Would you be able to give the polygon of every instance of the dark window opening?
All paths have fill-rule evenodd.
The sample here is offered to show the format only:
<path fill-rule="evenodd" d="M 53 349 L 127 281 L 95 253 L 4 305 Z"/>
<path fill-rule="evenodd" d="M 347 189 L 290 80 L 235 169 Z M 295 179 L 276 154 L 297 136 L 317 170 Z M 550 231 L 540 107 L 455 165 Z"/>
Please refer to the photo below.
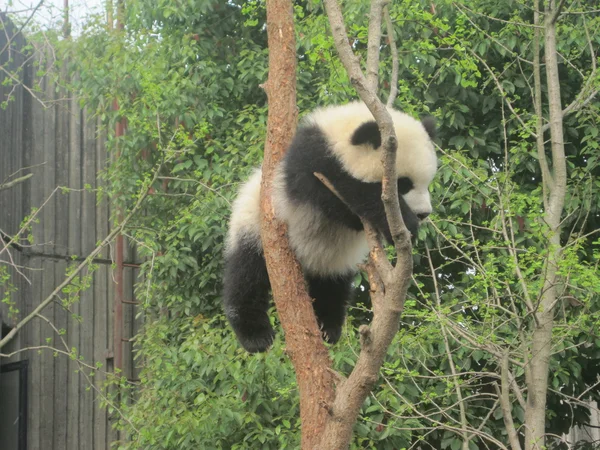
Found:
<path fill-rule="evenodd" d="M 14 362 L 0 365 L 0 447 L 4 450 L 27 450 L 27 392 L 28 360 Z"/>

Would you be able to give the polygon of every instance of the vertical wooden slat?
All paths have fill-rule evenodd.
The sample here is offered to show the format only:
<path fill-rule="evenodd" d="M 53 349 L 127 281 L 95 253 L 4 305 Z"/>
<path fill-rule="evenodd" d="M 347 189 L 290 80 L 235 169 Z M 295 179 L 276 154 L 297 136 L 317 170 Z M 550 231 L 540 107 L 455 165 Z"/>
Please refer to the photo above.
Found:
<path fill-rule="evenodd" d="M 109 349 L 108 340 L 108 285 L 109 281 L 108 277 L 109 271 L 107 265 L 101 264 L 95 274 L 94 287 L 94 328 L 95 332 L 94 361 L 103 364 L 95 376 L 96 386 L 104 392 L 105 374 L 108 369 L 107 364 L 107 357 Z M 100 408 L 101 398 L 97 395 L 95 401 L 96 406 L 94 424 L 94 450 L 110 450 L 110 444 L 107 438 L 108 417 L 106 408 Z M 105 188 L 106 183 L 98 174 L 105 169 L 106 161 L 105 134 L 96 132 L 96 174 L 95 185 L 97 189 Z M 96 240 L 103 240 L 108 234 L 108 199 L 104 195 L 101 201 L 96 201 Z M 99 258 L 108 259 L 110 255 L 107 248 L 100 253 Z"/>
<path fill-rule="evenodd" d="M 32 127 L 32 145 L 31 170 L 32 174 L 31 193 L 31 206 L 38 209 L 44 201 L 44 133 L 45 111 L 42 105 L 37 101 L 32 101 L 31 107 Z M 33 411 L 41 412 L 41 353 L 32 350 L 29 354 L 29 376 L 28 403 L 30 414 L 28 414 L 28 449 L 33 450 L 41 450 L 40 443 L 40 413 L 34 414 Z M 41 261 L 40 257 L 32 257 L 29 262 L 32 269 L 32 294 L 28 311 L 30 312 L 42 301 L 42 282 L 43 278 Z M 30 346 L 35 347 L 43 344 L 40 332 L 40 323 L 38 319 L 29 323 Z M 40 251 L 41 247 L 37 247 L 44 241 L 43 223 L 41 221 L 32 225 L 34 243 L 33 252 Z M 44 92 L 46 87 L 46 80 L 35 77 L 34 84 L 39 82 Z M 44 49 L 37 47 L 36 51 L 38 58 L 44 54 Z"/>
<path fill-rule="evenodd" d="M 107 306 L 108 314 L 108 339 L 111 357 L 107 362 L 107 371 L 113 373 L 115 369 L 115 359 L 114 336 L 115 332 L 114 328 L 115 322 L 114 318 L 115 314 L 115 281 L 116 271 L 114 265 L 109 268 L 108 273 L 109 282 L 108 283 L 108 302 Z M 117 442 L 121 437 L 121 433 L 115 428 L 118 421 L 118 414 L 114 411 L 108 415 L 109 419 L 107 431 L 107 438 L 108 442 Z M 107 202 L 108 212 L 108 228 L 109 234 L 113 229 L 113 218 L 116 213 L 114 205 L 110 202 Z M 114 163 L 115 153 L 107 153 L 107 166 Z M 114 254 L 111 254 L 114 262 Z M 112 394 L 114 394 L 114 389 L 112 389 Z"/>
<path fill-rule="evenodd" d="M 0 142 L 0 184 L 10 175 L 10 162 L 11 153 L 14 152 L 11 139 L 13 111 L 14 105 L 11 102 L 6 109 L 0 109 L 0 136 L 4 137 Z M 12 190 L 0 191 L 0 210 L 4 213 L 0 215 L 0 227 L 3 229 L 7 228 L 9 219 L 8 214 L 4 212 L 9 210 L 12 205 Z M 4 85 L 5 75 L 0 72 L 0 101 L 5 100 L 10 93 L 10 85 Z M 0 49 L 7 47 L 13 32 L 12 27 L 7 26 L 5 32 L 1 33 L 0 40 Z M 8 307 L 0 302 L 0 318 L 3 322 L 8 323 Z M 9 51 L 0 52 L 0 66 L 7 66 L 9 58 Z M 4 295 L 4 289 L 0 285 L 0 295 Z M 3 257 L 0 259 L 4 260 L 7 258 Z"/>
<path fill-rule="evenodd" d="M 23 95 L 23 146 L 22 167 L 27 168 L 32 166 L 34 158 L 34 129 L 33 104 L 31 96 L 28 93 Z M 34 288 L 33 284 L 23 281 L 19 289 L 24 312 L 28 314 L 33 310 Z M 23 215 L 30 215 L 32 203 L 32 191 L 35 185 L 34 177 L 25 184 L 23 194 Z M 23 330 L 23 345 L 28 348 L 34 346 L 35 333 L 35 324 L 28 324 Z M 33 84 L 34 70 L 30 62 L 24 72 L 24 84 L 30 88 Z M 35 351 L 30 351 L 22 357 L 29 359 L 28 369 L 29 373 L 28 379 L 31 384 L 31 375 L 32 365 L 35 361 Z M 24 254 L 22 260 L 24 266 L 31 267 L 31 260 Z M 27 397 L 27 406 L 29 409 L 32 404 L 31 395 Z M 28 275 L 32 283 L 34 276 L 33 272 L 29 271 Z M 28 432 L 30 432 L 29 427 L 31 423 L 30 414 L 28 416 Z M 27 391 L 31 392 L 30 386 Z M 34 448 L 32 445 L 27 448 Z M 27 172 L 32 171 L 28 168 Z M 29 413 L 33 410 L 28 409 Z"/>
<path fill-rule="evenodd" d="M 94 289 L 93 284 L 91 288 L 81 294 L 80 314 L 82 318 L 82 331 L 80 335 L 80 344 L 81 352 L 86 362 L 91 363 L 94 353 L 94 300 L 93 295 Z M 94 429 L 93 422 L 94 414 L 93 395 L 89 383 L 82 377 L 80 388 L 80 413 L 79 417 L 80 449 L 85 450 L 93 448 L 93 433 Z M 95 124 L 93 119 L 87 116 L 84 110 L 83 129 L 82 176 L 84 186 L 94 186 L 96 157 L 95 130 Z M 87 256 L 95 247 L 96 240 L 95 225 L 96 220 L 95 213 L 95 196 L 93 192 L 84 191 L 82 195 L 81 223 L 82 231 L 82 253 Z"/>
<path fill-rule="evenodd" d="M 23 87 L 16 85 L 11 81 L 4 86 L 5 77 L 4 73 L 0 73 L 0 101 L 9 100 L 6 108 L 0 110 L 0 183 L 21 176 L 17 171 L 22 168 L 23 150 L 23 125 L 24 103 Z M 24 208 L 24 189 L 25 183 L 20 183 L 0 192 L 0 229 L 13 237 L 19 230 L 20 221 Z M 23 316 L 25 312 L 24 298 L 20 289 L 24 286 L 23 277 L 9 267 L 13 262 L 18 266 L 22 265 L 22 256 L 16 249 L 12 248 L 0 256 L 0 260 L 9 261 L 8 265 L 3 265 L 3 269 L 8 269 L 10 274 L 9 282 L 18 290 L 10 294 L 10 299 L 16 306 L 20 313 L 16 315 L 10 314 L 8 305 L 0 302 L 0 322 L 10 325 Z M 24 57 L 18 50 L 23 44 L 23 38 L 21 34 L 15 35 L 16 29 L 8 22 L 3 28 L 0 49 L 0 66 L 6 67 L 13 72 L 27 71 L 24 65 Z M 18 349 L 25 345 L 25 338 L 24 333 L 18 333 L 3 350 L 8 353 Z M 25 357 L 21 354 L 17 354 L 9 359 L 4 359 L 0 362 L 4 363 L 15 362 Z M 0 285 L 0 299 L 6 292 L 4 287 Z"/>
<path fill-rule="evenodd" d="M 108 343 L 110 350 L 111 358 L 107 360 L 107 372 L 114 373 L 114 309 L 115 287 L 114 275 L 115 269 L 111 267 L 108 270 L 108 300 L 107 304 L 108 318 Z M 115 427 L 118 420 L 118 416 L 114 411 L 108 415 L 107 440 L 109 443 L 117 441 L 120 437 L 120 433 Z M 112 207 L 110 203 L 108 203 L 108 222 L 109 234 L 112 230 L 112 223 L 110 220 Z M 114 393 L 114 388 L 111 392 Z"/>
<path fill-rule="evenodd" d="M 131 357 L 132 353 L 131 348 L 131 343 L 129 340 L 132 336 L 133 330 L 132 326 L 133 322 L 133 305 L 129 302 L 133 302 L 133 269 L 130 267 L 124 267 L 123 286 L 123 300 L 128 303 L 123 303 L 123 337 L 124 341 L 123 346 L 123 373 L 128 379 L 132 379 L 132 361 Z M 132 250 L 129 244 L 129 239 L 124 238 L 124 261 L 128 262 L 132 261 Z"/>
<path fill-rule="evenodd" d="M 130 340 L 132 331 L 131 326 L 133 321 L 132 306 L 130 303 L 133 299 L 132 294 L 132 287 L 133 279 L 131 267 L 124 267 L 122 279 L 123 286 L 122 295 L 122 300 L 127 303 L 122 304 L 122 369 L 122 374 L 128 379 L 132 379 L 131 348 Z M 131 262 L 132 257 L 132 252 L 129 243 L 129 239 L 123 236 L 123 261 Z M 126 440 L 130 437 L 121 431 L 120 438 Z M 120 399 L 131 405 L 131 397 Z M 127 393 L 128 397 L 131 394 Z"/>
<path fill-rule="evenodd" d="M 33 350 L 28 354 L 29 360 L 28 413 L 28 425 L 27 432 L 28 450 L 41 450 L 45 447 L 40 447 L 41 401 L 41 369 L 42 357 L 40 352 Z M 41 258 L 30 258 L 29 266 L 32 268 L 32 290 L 31 303 L 28 311 L 30 312 L 39 304 L 42 299 L 42 283 L 43 279 Z M 34 320 L 30 325 L 30 345 L 35 348 L 41 344 L 41 338 L 39 320 Z"/>
<path fill-rule="evenodd" d="M 65 88 L 61 87 L 58 94 L 59 98 L 56 104 L 56 186 L 68 187 L 69 177 L 69 129 L 70 107 L 69 94 Z M 53 418 L 55 449 L 66 449 L 67 419 L 68 364 L 69 358 L 62 356 L 55 360 L 55 371 L 54 420 Z M 56 193 L 56 215 L 55 253 L 59 255 L 68 255 L 68 235 L 69 231 L 68 217 L 69 193 Z M 58 330 L 67 330 L 69 314 L 67 310 L 57 302 L 54 311 L 54 324 Z M 55 279 L 57 283 L 63 280 L 65 276 L 67 265 L 66 261 L 56 261 L 55 266 Z M 66 83 L 68 79 L 66 64 L 61 68 L 61 83 Z M 62 342 L 57 337 L 55 345 L 64 350 Z"/>
<path fill-rule="evenodd" d="M 54 369 L 55 359 L 52 351 L 47 349 L 42 352 L 40 369 L 41 377 L 40 408 L 39 412 L 40 416 L 40 449 L 57 450 L 54 445 L 53 434 L 54 396 Z M 54 262 L 44 259 L 42 262 L 42 299 L 46 297 L 54 288 Z M 40 324 L 40 332 L 42 341 L 44 345 L 55 345 L 54 333 L 50 326 L 39 319 L 37 319 Z M 54 307 L 51 303 L 42 313 L 45 318 L 52 319 Z"/>
<path fill-rule="evenodd" d="M 42 359 L 40 368 L 41 376 L 40 411 L 41 416 L 40 431 L 40 447 L 46 449 L 54 449 L 53 436 L 53 426 L 52 419 L 54 412 L 54 357 L 51 351 L 46 350 L 42 354 Z M 44 189 L 43 193 L 44 200 L 50 197 L 56 185 L 55 180 L 55 167 L 56 145 L 55 137 L 56 121 L 56 108 L 52 106 L 45 110 L 44 131 Z M 46 204 L 42 212 L 42 217 L 44 244 L 41 248 L 44 252 L 53 253 L 54 249 L 53 240 L 55 236 L 55 198 L 51 198 Z M 45 258 L 42 263 L 43 274 L 42 289 L 42 298 L 46 297 L 54 289 L 54 262 Z M 43 342 L 54 343 L 54 331 L 44 322 L 40 320 L 40 331 Z M 55 84 L 50 77 L 46 77 L 46 99 L 54 99 L 54 90 Z M 46 318 L 53 319 L 55 306 L 51 303 L 42 313 Z M 52 52 L 46 51 L 48 59 L 52 58 Z"/>
<path fill-rule="evenodd" d="M 74 96 L 71 100 L 71 114 L 69 126 L 69 146 L 68 150 L 69 166 L 68 184 L 72 190 L 69 195 L 68 214 L 68 250 L 70 254 L 81 255 L 81 194 L 80 190 L 82 186 L 81 179 L 81 117 L 77 100 Z M 80 375 L 78 371 L 79 366 L 76 361 L 69 360 L 68 364 L 67 407 L 67 439 L 66 446 L 67 450 L 78 450 L 80 441 L 79 425 L 80 403 L 79 393 L 80 385 Z M 70 349 L 74 348 L 80 353 L 80 324 L 75 318 L 71 317 L 68 323 L 68 344 Z M 80 302 L 71 305 L 72 314 L 77 317 L 80 313 Z"/>

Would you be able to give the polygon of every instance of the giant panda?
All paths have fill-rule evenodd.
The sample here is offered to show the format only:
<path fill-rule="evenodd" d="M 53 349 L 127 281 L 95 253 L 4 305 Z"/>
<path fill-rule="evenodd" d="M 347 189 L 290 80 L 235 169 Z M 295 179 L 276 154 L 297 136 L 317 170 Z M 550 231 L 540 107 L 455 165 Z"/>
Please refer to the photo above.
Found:
<path fill-rule="evenodd" d="M 275 215 L 287 225 L 290 244 L 303 270 L 307 286 L 324 339 L 334 344 L 340 337 L 351 292 L 351 283 L 357 271 L 357 264 L 365 260 L 369 250 L 359 214 L 373 225 L 389 243 L 391 238 L 381 197 L 382 164 L 381 134 L 372 115 L 364 103 L 356 102 L 345 105 L 325 107 L 308 114 L 301 122 L 286 155 L 276 168 L 273 183 L 273 203 Z M 274 334 L 268 315 L 270 286 L 260 235 L 260 194 L 261 170 L 257 169 L 242 187 L 233 205 L 226 242 L 223 300 L 225 313 L 242 346 L 250 353 L 266 351 L 273 341 Z M 406 226 L 414 237 L 420 221 L 426 218 L 432 210 L 428 188 L 436 172 L 437 160 L 432 141 L 435 131 L 435 123 L 430 117 L 419 121 L 405 113 L 389 108 L 398 142 L 396 169 L 401 212 Z M 314 176 L 315 172 L 322 173 L 351 207 L 347 206 Z"/>

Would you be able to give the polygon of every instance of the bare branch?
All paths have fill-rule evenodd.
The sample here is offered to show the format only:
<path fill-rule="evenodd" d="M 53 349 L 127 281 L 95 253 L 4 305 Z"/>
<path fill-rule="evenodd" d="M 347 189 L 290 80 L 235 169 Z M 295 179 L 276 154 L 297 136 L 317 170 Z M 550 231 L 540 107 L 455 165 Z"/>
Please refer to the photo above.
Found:
<path fill-rule="evenodd" d="M 397 140 L 391 118 L 388 111 L 374 93 L 368 89 L 368 83 L 360 68 L 359 61 L 349 45 L 341 10 L 336 0 L 325 0 L 325 6 L 330 23 L 337 51 L 350 77 L 352 83 L 356 89 L 360 97 L 372 113 L 381 131 L 383 147 L 383 158 L 384 174 L 382 182 L 382 197 L 392 236 L 398 252 L 406 251 L 406 244 L 410 245 L 410 236 L 404 225 L 400 211 L 395 171 Z"/>
<path fill-rule="evenodd" d="M 46 199 L 43 204 L 39 206 L 37 210 L 29 216 L 28 220 L 27 220 L 22 224 L 21 229 L 16 232 L 7 242 L 3 240 L 2 241 L 4 245 L 0 249 L 0 256 L 5 252 L 7 252 L 10 247 L 16 244 L 19 245 L 18 241 L 20 237 L 25 231 L 34 221 L 48 202 L 53 198 L 55 194 L 59 191 L 60 187 L 56 187 L 50 194 Z"/>
<path fill-rule="evenodd" d="M 553 189 L 554 183 L 549 169 L 545 151 L 543 124 L 542 95 L 541 69 L 540 58 L 540 29 L 536 27 L 534 31 L 533 48 L 533 57 L 534 63 L 533 67 L 534 77 L 534 105 L 536 116 L 536 145 L 538 157 L 542 174 L 543 202 L 547 208 L 549 192 Z M 534 7 L 534 24 L 538 25 L 540 21 L 539 4 L 539 0 L 535 0 Z"/>
<path fill-rule="evenodd" d="M 596 13 L 600 13 L 600 9 L 590 9 L 592 10 L 580 11 L 567 11 L 563 12 L 563 14 L 568 15 L 588 15 Z"/>
<path fill-rule="evenodd" d="M 14 186 L 27 180 L 33 176 L 31 173 L 24 176 L 15 179 L 11 181 L 4 184 L 0 185 L 0 191 L 2 191 L 10 188 Z"/>
<path fill-rule="evenodd" d="M 560 14 L 565 2 L 565 0 L 560 0 L 559 4 L 558 5 L 555 9 L 552 16 L 551 21 L 550 19 L 551 24 L 555 24 Z"/>
<path fill-rule="evenodd" d="M 486 18 L 490 20 L 499 22 L 511 25 L 515 25 L 530 28 L 534 27 L 543 28 L 543 26 L 528 23 L 513 21 L 515 20 L 506 20 L 496 17 L 484 14 L 480 12 L 473 10 L 469 8 L 464 4 L 460 4 L 454 3 L 454 7 L 455 6 L 460 9 L 461 8 L 465 9 L 474 15 L 478 15 Z"/>
<path fill-rule="evenodd" d="M 391 108 L 397 96 L 398 90 L 399 63 L 398 52 L 394 36 L 393 26 L 389 10 L 389 6 L 386 5 L 383 10 L 391 56 L 392 56 L 392 70 L 390 80 L 390 91 L 386 106 Z"/>
<path fill-rule="evenodd" d="M 476 52 L 469 48 L 469 52 L 484 65 L 486 69 L 495 82 L 497 88 L 501 95 L 503 100 L 507 105 L 511 111 L 513 115 L 519 122 L 523 127 L 526 130 L 533 136 L 537 136 L 534 130 L 529 127 L 515 110 L 511 103 L 498 78 L 496 75 L 484 59 L 479 56 Z"/>
<path fill-rule="evenodd" d="M 197 179 L 190 179 L 173 177 L 165 176 L 161 176 L 157 178 L 161 180 L 166 180 L 184 182 L 188 182 L 197 184 L 212 192 L 224 200 L 227 204 L 231 206 L 229 200 L 224 196 L 216 189 L 211 187 Z"/>
<path fill-rule="evenodd" d="M 517 59 L 528 64 L 533 64 L 532 61 L 523 58 L 518 54 L 514 51 L 507 47 L 506 45 L 483 29 L 478 25 L 474 22 L 471 19 L 463 10 L 463 8 L 467 8 L 463 5 L 460 5 L 456 3 L 452 4 L 459 10 L 460 10 L 470 23 L 474 27 L 479 31 L 483 33 L 487 38 L 495 43 L 512 55 Z"/>
<path fill-rule="evenodd" d="M 446 327 L 442 321 L 441 328 L 446 354 L 453 377 L 452 381 L 454 385 L 458 402 L 462 429 L 466 430 L 468 424 L 466 416 L 465 402 L 464 402 L 461 389 L 458 380 L 457 372 L 449 343 Z M 437 280 L 437 275 L 431 259 L 429 248 L 427 246 L 426 249 L 427 257 L 433 281 L 436 301 L 438 308 L 441 308 L 441 302 Z M 463 440 L 462 445 L 463 450 L 469 450 L 469 436 L 467 432 L 463 430 L 462 435 Z"/>
<path fill-rule="evenodd" d="M 381 41 L 381 25 L 383 10 L 384 6 L 388 4 L 390 0 L 381 0 L 377 1 L 372 1 L 369 22 L 367 50 L 367 63 L 366 67 L 367 85 L 368 89 L 373 93 L 377 93 L 378 87 L 379 60 Z"/>
<path fill-rule="evenodd" d="M 33 18 L 38 10 L 43 4 L 44 0 L 40 0 L 36 6 L 32 8 L 27 9 L 19 12 L 32 11 L 27 18 L 13 35 L 16 36 L 22 32 L 22 31 L 28 24 Z M 4 53 L 9 47 L 11 43 L 10 37 L 7 42 L 0 52 L 0 54 Z M 6 29 L 6 24 L 3 24 L 3 29 Z M 2 22 L 1 20 L 0 18 L 0 22 Z"/>
<path fill-rule="evenodd" d="M 384 172 L 382 182 L 382 198 L 390 230 L 397 254 L 396 267 L 391 267 L 387 261 L 387 257 L 376 244 L 372 246 L 369 261 L 366 266 L 370 284 L 374 315 L 371 326 L 360 326 L 361 351 L 353 371 L 346 380 L 338 385 L 328 421 L 319 448 L 347 448 L 351 439 L 353 426 L 361 406 L 376 381 L 388 347 L 397 331 L 412 273 L 412 260 L 410 236 L 404 224 L 400 210 L 395 169 L 397 141 L 393 124 L 389 113 L 370 87 L 377 85 L 368 82 L 361 70 L 358 60 L 349 44 L 341 11 L 337 0 L 325 0 L 325 6 L 339 56 L 347 71 L 354 87 L 375 118 L 382 135 L 383 151 L 382 160 Z M 374 18 L 380 27 L 381 9 L 387 0 L 373 0 L 372 9 L 378 17 Z M 369 224 L 365 223 L 365 230 L 370 240 L 374 233 Z M 369 37 L 369 42 L 380 41 L 380 30 L 377 29 L 375 38 Z"/>
<path fill-rule="evenodd" d="M 501 372 L 501 386 L 499 389 L 496 383 L 495 385 L 500 401 L 503 414 L 503 418 L 512 450 L 521 450 L 521 446 L 519 440 L 514 424 L 512 414 L 512 406 L 510 402 L 509 392 L 510 388 L 509 386 L 508 365 L 508 353 L 506 353 L 502 359 Z"/>
<path fill-rule="evenodd" d="M 575 112 L 584 107 L 592 101 L 600 92 L 598 89 L 593 90 L 588 94 L 585 89 L 586 86 L 584 86 L 575 100 L 564 109 L 562 113 L 563 117 L 571 113 Z M 588 80 L 589 85 L 594 79 L 591 75 Z M 550 124 L 547 124 L 544 131 L 550 127 Z"/>

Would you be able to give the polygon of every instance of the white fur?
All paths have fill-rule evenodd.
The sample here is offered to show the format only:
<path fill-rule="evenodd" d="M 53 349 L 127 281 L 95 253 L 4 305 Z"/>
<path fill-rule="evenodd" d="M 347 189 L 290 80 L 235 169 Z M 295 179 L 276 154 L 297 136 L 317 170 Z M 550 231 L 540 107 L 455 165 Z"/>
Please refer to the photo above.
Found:
<path fill-rule="evenodd" d="M 305 120 L 318 125 L 324 133 L 331 146 L 333 152 L 338 158 L 347 172 L 359 180 L 367 182 L 377 182 L 383 179 L 382 148 L 375 150 L 368 144 L 357 146 L 351 145 L 351 138 L 355 130 L 363 123 L 374 120 L 372 114 L 363 102 L 354 102 L 346 105 L 321 108 L 308 115 Z M 416 214 L 431 213 L 432 209 L 429 197 L 428 187 L 437 171 L 437 160 L 432 142 L 421 122 L 402 112 L 387 108 L 393 120 L 398 143 L 396 166 L 397 177 L 409 176 L 415 186 L 404 198 L 409 206 Z"/>
<path fill-rule="evenodd" d="M 260 236 L 260 198 L 261 180 L 262 172 L 260 168 L 254 171 L 250 177 L 241 187 L 237 197 L 232 206 L 232 210 L 226 242 L 225 251 L 226 256 L 234 251 L 242 238 L 246 236 L 256 243 L 258 249 L 261 245 Z"/>

